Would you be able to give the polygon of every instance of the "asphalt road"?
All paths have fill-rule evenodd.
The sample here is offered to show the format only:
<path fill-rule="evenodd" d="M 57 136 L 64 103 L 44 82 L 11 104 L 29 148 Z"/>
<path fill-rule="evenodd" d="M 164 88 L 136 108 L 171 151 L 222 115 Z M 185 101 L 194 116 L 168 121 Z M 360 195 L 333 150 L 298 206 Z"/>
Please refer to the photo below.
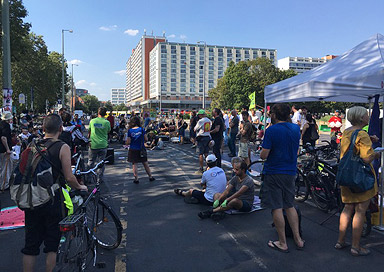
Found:
<path fill-rule="evenodd" d="M 116 147 L 115 164 L 106 168 L 104 194 L 121 218 L 124 227 L 123 244 L 112 252 L 100 251 L 98 261 L 106 263 L 106 268 L 89 270 L 91 271 L 222 271 L 371 271 L 380 271 L 384 265 L 384 235 L 375 231 L 367 238 L 362 238 L 362 244 L 367 246 L 373 251 L 370 256 L 357 258 L 351 256 L 348 249 L 339 251 L 332 248 L 337 240 L 338 218 L 334 216 L 322 226 L 320 224 L 328 215 L 309 204 L 299 204 L 302 214 L 302 225 L 306 246 L 304 251 L 295 250 L 293 239 L 288 239 L 290 253 L 286 254 L 270 249 L 267 245 L 268 240 L 277 238 L 277 234 L 271 226 L 272 220 L 270 210 L 263 210 L 241 215 L 228 215 L 221 221 L 215 222 L 210 219 L 200 220 L 196 213 L 207 208 L 199 205 L 186 204 L 181 197 L 174 194 L 173 189 L 199 187 L 200 177 L 194 175 L 198 164 L 197 157 L 190 145 L 167 144 L 166 149 L 159 151 L 148 151 L 150 166 L 157 181 L 149 182 L 143 167 L 139 167 L 140 177 L 140 185 L 133 184 L 132 170 L 126 161 L 126 151 Z M 20 250 L 23 244 L 24 229 L 0 232 L 0 271 L 21 271 L 21 255 Z M 0 195 L 3 206 L 14 205 L 9 198 L 9 191 Z M 43 271 L 44 259 L 41 255 L 38 260 L 36 271 Z"/>

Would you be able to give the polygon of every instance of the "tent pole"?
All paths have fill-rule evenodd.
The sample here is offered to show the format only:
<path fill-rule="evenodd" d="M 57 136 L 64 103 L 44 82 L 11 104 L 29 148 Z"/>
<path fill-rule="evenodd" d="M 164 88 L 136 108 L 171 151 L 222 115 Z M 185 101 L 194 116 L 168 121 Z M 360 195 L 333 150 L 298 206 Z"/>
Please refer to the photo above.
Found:
<path fill-rule="evenodd" d="M 379 172 L 379 225 L 374 227 L 378 230 L 383 231 L 384 231 L 383 220 L 383 206 L 384 188 L 383 189 L 384 181 L 384 172 L 383 174 L 384 167 L 383 169 L 384 163 L 384 152 L 382 152 L 381 155 L 381 164 Z M 382 147 L 383 145 L 384 133 L 384 129 L 382 129 Z M 382 128 L 384 128 L 384 119 L 383 117 L 382 124 Z M 384 107 L 384 103 L 383 101 L 383 105 Z"/>
<path fill-rule="evenodd" d="M 369 115 L 371 118 L 372 110 L 372 101 L 370 97 L 369 99 Z"/>

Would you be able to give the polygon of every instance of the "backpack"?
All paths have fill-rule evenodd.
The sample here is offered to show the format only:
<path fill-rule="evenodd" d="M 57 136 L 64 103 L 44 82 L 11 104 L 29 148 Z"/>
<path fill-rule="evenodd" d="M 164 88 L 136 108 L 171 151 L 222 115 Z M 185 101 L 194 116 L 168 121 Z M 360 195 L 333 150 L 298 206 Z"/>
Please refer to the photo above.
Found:
<path fill-rule="evenodd" d="M 55 181 L 53 178 L 52 164 L 47 156 L 48 149 L 60 141 L 50 141 L 43 143 L 35 138 L 20 155 L 20 160 L 11 177 L 10 184 L 10 189 L 11 199 L 16 202 L 18 207 L 23 210 L 32 210 L 50 201 L 55 196 L 55 190 L 60 189 L 60 182 L 59 184 L 60 176 Z"/>
<path fill-rule="evenodd" d="M 62 131 L 59 137 L 59 139 L 66 143 L 70 148 L 72 151 L 73 145 L 72 134 L 74 130 L 73 128 L 71 131 Z"/>
<path fill-rule="evenodd" d="M 315 126 L 314 124 L 311 128 L 310 140 L 311 139 L 313 141 L 315 141 L 319 139 L 319 134 L 318 134 Z"/>

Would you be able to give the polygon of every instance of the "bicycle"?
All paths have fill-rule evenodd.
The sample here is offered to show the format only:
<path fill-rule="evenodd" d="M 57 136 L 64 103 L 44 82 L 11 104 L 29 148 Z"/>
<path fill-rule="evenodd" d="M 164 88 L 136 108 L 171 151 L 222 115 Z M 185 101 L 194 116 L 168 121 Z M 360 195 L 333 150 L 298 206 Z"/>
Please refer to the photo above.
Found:
<path fill-rule="evenodd" d="M 96 182 L 95 187 L 73 214 L 63 219 L 59 224 L 62 235 L 59 246 L 57 256 L 57 263 L 56 270 L 65 272 L 70 271 L 84 271 L 88 266 L 93 258 L 93 266 L 96 266 L 97 252 L 97 247 L 99 246 L 104 249 L 111 250 L 116 248 L 120 245 L 122 237 L 122 225 L 114 210 L 104 200 L 100 193 L 100 181 L 96 178 Z M 98 163 L 95 167 L 84 172 L 77 170 L 75 174 L 79 176 L 91 174 L 97 177 L 96 169 L 103 167 L 109 157 Z M 70 193 L 85 196 L 85 192 L 74 191 Z"/>

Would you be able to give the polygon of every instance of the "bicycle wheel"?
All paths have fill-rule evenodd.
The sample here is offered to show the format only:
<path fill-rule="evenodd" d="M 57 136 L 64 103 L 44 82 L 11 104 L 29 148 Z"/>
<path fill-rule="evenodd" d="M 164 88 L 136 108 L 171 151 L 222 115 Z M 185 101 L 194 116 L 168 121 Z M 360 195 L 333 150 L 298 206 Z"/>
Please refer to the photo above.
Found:
<path fill-rule="evenodd" d="M 297 172 L 297 176 L 295 182 L 295 200 L 298 202 L 303 202 L 307 200 L 310 192 L 310 188 L 309 187 L 306 179 L 301 170 L 298 169 Z"/>
<path fill-rule="evenodd" d="M 312 199 L 315 205 L 321 210 L 325 212 L 329 211 L 331 200 L 331 194 L 328 188 L 322 179 L 319 175 L 313 173 L 309 173 L 308 176 L 308 180 L 311 193 Z"/>
<path fill-rule="evenodd" d="M 63 233 L 60 242 L 57 254 L 57 263 L 54 271 L 70 272 L 75 271 L 83 271 L 91 259 L 90 242 L 89 237 L 83 226 L 72 231 Z"/>
<path fill-rule="evenodd" d="M 116 248 L 120 245 L 122 237 L 122 225 L 119 219 L 115 213 L 109 205 L 108 205 L 100 198 L 96 206 L 95 199 L 94 199 L 88 204 L 87 209 L 86 215 L 87 215 L 88 228 L 93 228 L 93 234 L 99 246 L 105 249 L 111 250 Z"/>

